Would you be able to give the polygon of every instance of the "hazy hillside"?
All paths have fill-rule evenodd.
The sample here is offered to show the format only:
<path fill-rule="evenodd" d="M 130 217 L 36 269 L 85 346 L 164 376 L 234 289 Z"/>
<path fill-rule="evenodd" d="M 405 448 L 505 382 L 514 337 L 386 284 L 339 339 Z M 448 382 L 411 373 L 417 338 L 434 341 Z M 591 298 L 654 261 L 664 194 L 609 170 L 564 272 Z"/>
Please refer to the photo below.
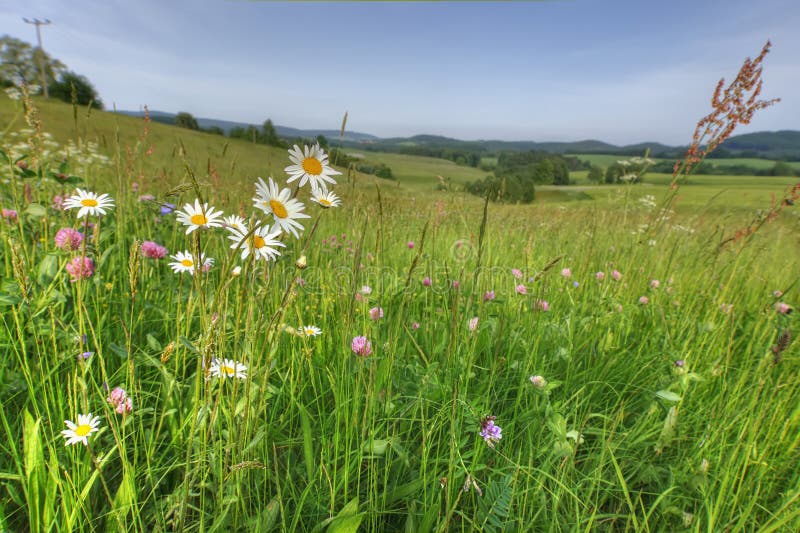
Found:
<path fill-rule="evenodd" d="M 323 135 L 330 139 L 339 139 L 340 130 L 330 129 L 301 129 L 278 125 L 274 125 L 275 129 L 278 135 L 285 138 L 313 138 L 319 135 Z M 252 125 L 259 127 L 264 121 L 248 123 L 201 117 L 194 117 L 201 128 L 219 127 L 227 133 L 234 128 L 246 128 Z M 174 124 L 176 114 L 156 110 L 149 112 L 151 119 L 155 121 L 167 124 Z M 352 131 L 345 131 L 344 140 L 354 142 L 377 140 L 376 136 L 364 133 Z M 123 111 L 116 112 L 125 115 L 139 117 L 144 116 L 142 111 Z"/>

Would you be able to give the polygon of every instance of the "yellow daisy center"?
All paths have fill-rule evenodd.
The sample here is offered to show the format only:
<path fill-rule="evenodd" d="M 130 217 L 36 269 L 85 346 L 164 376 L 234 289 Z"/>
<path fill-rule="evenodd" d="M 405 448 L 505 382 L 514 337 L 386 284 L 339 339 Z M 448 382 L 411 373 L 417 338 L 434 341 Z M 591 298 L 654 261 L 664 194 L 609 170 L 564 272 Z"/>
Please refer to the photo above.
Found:
<path fill-rule="evenodd" d="M 332 203 L 329 199 L 325 198 L 320 198 L 318 201 L 320 205 L 324 206 L 325 207 L 329 207 L 333 204 Z"/>
<path fill-rule="evenodd" d="M 272 211 L 275 216 L 282 219 L 287 218 L 288 214 L 287 210 L 283 203 L 276 199 L 272 199 L 268 202 Z"/>
<path fill-rule="evenodd" d="M 313 157 L 309 157 L 304 159 L 302 166 L 305 172 L 309 174 L 316 175 L 320 175 L 322 172 L 322 166 L 321 162 L 317 159 Z"/>
<path fill-rule="evenodd" d="M 95 199 L 89 198 L 85 198 L 80 201 L 81 205 L 87 207 L 97 207 L 99 202 Z"/>
<path fill-rule="evenodd" d="M 90 433 L 92 428 L 90 425 L 86 424 L 82 424 L 82 425 L 77 426 L 75 430 L 74 431 L 75 434 L 80 437 L 84 437 Z"/>
<path fill-rule="evenodd" d="M 253 246 L 257 249 L 259 249 L 265 246 L 265 241 L 261 236 L 257 235 L 256 234 L 253 238 Z"/>
<path fill-rule="evenodd" d="M 182 261 L 181 259 L 181 264 L 185 267 L 192 267 L 193 265 L 193 261 L 190 259 L 183 259 Z"/>
<path fill-rule="evenodd" d="M 231 366 L 227 365 L 221 365 L 220 368 L 220 372 L 226 375 L 231 376 L 235 374 L 235 370 L 236 369 Z"/>
<path fill-rule="evenodd" d="M 313 335 L 316 333 L 314 329 L 308 328 L 305 331 L 306 335 Z"/>
<path fill-rule="evenodd" d="M 190 220 L 192 224 L 199 225 L 203 225 L 207 223 L 208 221 L 207 217 L 203 214 L 196 214 L 191 216 Z"/>

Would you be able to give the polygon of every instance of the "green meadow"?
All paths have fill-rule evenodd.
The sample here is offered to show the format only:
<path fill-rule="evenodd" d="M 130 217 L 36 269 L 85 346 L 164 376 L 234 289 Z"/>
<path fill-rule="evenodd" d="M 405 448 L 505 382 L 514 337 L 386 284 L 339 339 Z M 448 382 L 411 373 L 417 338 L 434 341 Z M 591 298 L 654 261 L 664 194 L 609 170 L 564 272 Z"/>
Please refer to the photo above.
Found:
<path fill-rule="evenodd" d="M 341 169 L 334 190 L 342 204 L 325 210 L 283 170 L 292 163 L 286 151 L 34 98 L 28 110 L 0 95 L 0 208 L 0 472 L 0 531 L 736 531 L 785 532 L 800 530 L 800 357 L 797 346 L 798 218 L 796 208 L 781 200 L 797 178 L 690 176 L 671 190 L 671 176 L 650 174 L 638 185 L 591 185 L 576 174 L 574 186 L 538 186 L 532 205 L 499 205 L 459 192 L 459 186 L 486 173 L 438 159 L 363 152 L 365 159 L 388 164 L 397 180 L 383 180 Z M 256 178 L 270 176 L 305 206 L 299 237 L 283 232 L 276 260 L 256 259 L 254 233 L 239 241 L 225 227 L 187 227 L 176 214 L 198 198 L 255 228 L 257 219 L 274 226 L 281 216 L 254 208 Z M 82 218 L 62 203 L 79 188 L 111 195 L 114 207 Z M 438 175 L 450 179 L 451 191 L 438 190 Z M 180 252 L 192 255 L 191 267 L 172 256 Z M 200 270 L 198 253 L 215 261 Z M 145 240 L 167 248 L 161 258 Z"/>

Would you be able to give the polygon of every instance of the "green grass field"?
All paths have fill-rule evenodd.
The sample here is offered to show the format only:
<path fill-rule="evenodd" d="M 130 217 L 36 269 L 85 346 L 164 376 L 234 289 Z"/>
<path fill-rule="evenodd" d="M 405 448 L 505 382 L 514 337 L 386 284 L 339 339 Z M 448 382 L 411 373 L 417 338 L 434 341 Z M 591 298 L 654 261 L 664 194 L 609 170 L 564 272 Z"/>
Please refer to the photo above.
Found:
<path fill-rule="evenodd" d="M 753 158 L 708 158 L 707 163 L 720 167 L 729 166 L 743 166 L 750 167 L 755 171 L 769 169 L 775 165 L 775 161 L 765 159 Z M 628 159 L 628 156 L 622 156 L 603 154 L 570 154 L 580 159 L 601 167 L 606 168 L 620 160 Z M 786 163 L 795 169 L 800 169 L 800 162 L 795 161 Z M 653 158 L 656 162 L 664 161 L 667 159 L 661 158 Z"/>
<path fill-rule="evenodd" d="M 458 165 L 452 161 L 436 158 L 387 153 L 351 150 L 350 152 L 365 156 L 361 160 L 367 163 L 384 163 L 390 167 L 397 182 L 397 186 L 412 190 L 430 190 L 438 185 L 440 176 L 449 180 L 455 186 L 462 186 L 467 183 L 484 178 L 487 172 L 471 167 Z"/>
<path fill-rule="evenodd" d="M 275 225 L 283 218 L 253 208 L 254 178 L 271 174 L 285 187 L 288 153 L 156 124 L 142 137 L 143 121 L 106 114 L 79 117 L 78 140 L 96 140 L 107 164 L 79 149 L 64 172 L 115 201 L 106 215 L 81 218 L 53 202 L 74 190 L 58 176 L 62 144 L 74 136 L 70 106 L 38 101 L 42 126 L 60 145 L 5 135 L 0 148 L 26 156 L 27 170 L 7 159 L 0 167 L 0 348 L 0 530 L 19 531 L 728 531 L 784 532 L 800 530 L 800 387 L 797 315 L 799 218 L 791 207 L 763 214 L 793 181 L 779 178 L 693 177 L 671 194 L 667 176 L 649 175 L 643 185 L 540 187 L 532 205 L 488 205 L 464 193 L 435 191 L 438 174 L 463 184 L 474 170 L 427 158 L 367 154 L 391 166 L 399 182 L 339 175 L 340 208 L 323 209 L 308 200 L 308 185 L 297 191 L 308 215 L 299 238 L 284 233 L 277 261 L 243 259 L 229 231 L 218 226 L 187 231 L 175 214 L 160 214 L 159 202 L 192 203 L 199 194 L 215 208 Z M 215 259 L 208 272 L 178 273 L 144 241 Z M 0 118 L 16 129 L 25 122 L 13 103 L 0 99 Z M 71 247 L 62 228 L 85 232 L 87 238 Z M 79 442 L 65 446 L 68 420 Z M 78 415 L 97 415 L 96 431 Z M 319 327 L 321 335 L 299 334 L 308 326 Z M 88 257 L 94 268 L 76 270 Z"/>

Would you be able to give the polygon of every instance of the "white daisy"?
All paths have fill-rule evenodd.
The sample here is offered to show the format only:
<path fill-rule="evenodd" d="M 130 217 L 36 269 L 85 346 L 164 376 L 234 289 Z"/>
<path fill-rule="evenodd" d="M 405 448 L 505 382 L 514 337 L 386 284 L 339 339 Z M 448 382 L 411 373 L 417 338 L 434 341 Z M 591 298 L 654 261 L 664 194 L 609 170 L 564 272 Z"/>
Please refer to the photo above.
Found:
<path fill-rule="evenodd" d="M 334 192 L 323 189 L 314 189 L 312 192 L 312 196 L 311 200 L 319 204 L 323 208 L 337 207 L 341 204 L 341 200 Z"/>
<path fill-rule="evenodd" d="M 83 190 L 78 187 L 77 194 L 66 199 L 63 204 L 64 209 L 80 208 L 76 218 L 81 218 L 87 215 L 106 215 L 106 209 L 114 207 L 114 200 L 107 194 L 98 195 L 93 192 Z"/>
<path fill-rule="evenodd" d="M 318 144 L 312 147 L 304 146 L 302 151 L 297 144 L 293 148 L 289 150 L 289 158 L 294 164 L 285 168 L 285 170 L 290 176 L 287 182 L 290 183 L 300 178 L 299 186 L 303 186 L 306 182 L 310 182 L 312 188 L 325 188 L 325 182 L 336 184 L 336 181 L 330 176 L 342 174 L 328 165 L 328 157 Z"/>
<path fill-rule="evenodd" d="M 291 198 L 291 192 L 289 188 L 280 189 L 270 176 L 268 185 L 259 177 L 256 186 L 257 193 L 253 200 L 256 207 L 273 216 L 276 224 L 282 231 L 292 234 L 299 239 L 298 229 L 302 231 L 303 227 L 296 219 L 311 218 L 308 214 L 303 213 L 305 206 L 296 199 Z"/>
<path fill-rule="evenodd" d="M 209 370 L 210 376 L 224 379 L 229 378 L 247 379 L 247 367 L 241 363 L 230 359 L 218 359 L 216 358 L 212 360 Z"/>
<path fill-rule="evenodd" d="M 186 231 L 187 235 L 198 228 L 220 227 L 223 223 L 219 220 L 223 211 L 214 211 L 214 207 L 209 207 L 208 203 L 200 204 L 199 199 L 195 199 L 194 207 L 188 203 L 184 205 L 184 211 L 177 211 L 177 220 L 188 227 Z"/>
<path fill-rule="evenodd" d="M 246 224 L 245 220 L 241 216 L 235 215 L 224 217 L 223 222 L 223 226 L 227 229 L 231 230 L 232 229 L 238 230 L 242 230 L 246 228 Z"/>
<path fill-rule="evenodd" d="M 303 336 L 310 337 L 314 337 L 322 334 L 322 330 L 316 326 L 310 325 L 306 325 L 299 328 Z"/>
<path fill-rule="evenodd" d="M 78 414 L 77 423 L 67 420 L 64 421 L 68 429 L 60 431 L 62 435 L 66 440 L 65 445 L 69 446 L 81 442 L 88 447 L 88 436 L 95 432 L 99 431 L 100 418 L 96 416 L 92 418 L 92 413 L 86 414 Z"/>
<path fill-rule="evenodd" d="M 195 271 L 195 262 L 192 254 L 188 250 L 184 252 L 179 252 L 169 257 L 175 261 L 168 264 L 175 273 L 187 272 L 193 275 Z M 213 258 L 207 258 L 205 254 L 201 254 L 201 262 L 203 271 L 210 269 L 214 262 Z"/>
<path fill-rule="evenodd" d="M 277 238 L 280 234 L 280 229 L 271 229 L 269 225 L 263 225 L 255 230 L 252 234 L 248 236 L 249 230 L 244 226 L 241 230 L 235 229 L 230 229 L 231 234 L 228 238 L 234 241 L 230 249 L 241 248 L 241 260 L 246 259 L 252 251 L 256 259 L 275 260 L 280 254 L 276 247 L 285 247 L 284 243 L 280 242 Z"/>

